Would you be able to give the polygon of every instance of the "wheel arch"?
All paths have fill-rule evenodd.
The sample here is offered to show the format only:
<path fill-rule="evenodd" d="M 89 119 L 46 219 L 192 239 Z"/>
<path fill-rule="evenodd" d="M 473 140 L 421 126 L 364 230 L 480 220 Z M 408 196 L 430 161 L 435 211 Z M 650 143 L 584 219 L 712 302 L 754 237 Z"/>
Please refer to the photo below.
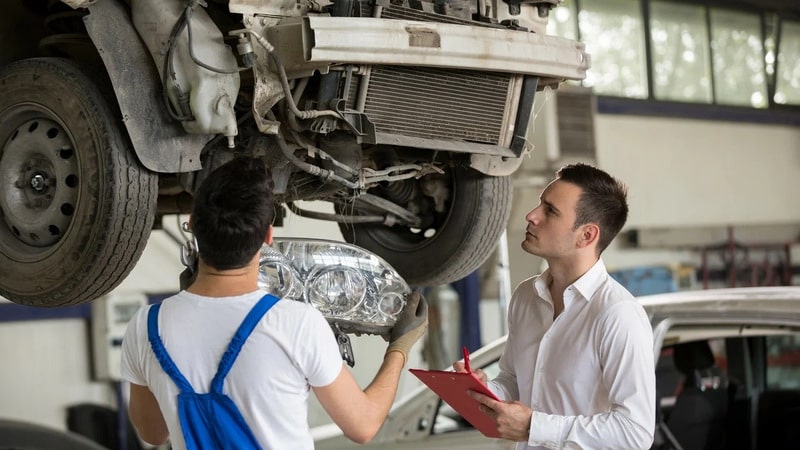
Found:
<path fill-rule="evenodd" d="M 113 86 L 117 104 L 122 114 L 122 118 L 138 158 L 147 169 L 160 173 L 182 173 L 201 169 L 200 153 L 203 147 L 213 136 L 187 133 L 180 124 L 168 116 L 160 102 L 162 88 L 158 71 L 148 50 L 133 24 L 129 9 L 118 0 L 107 0 L 88 6 L 89 14 L 83 18 L 88 34 L 98 52 Z"/>
<path fill-rule="evenodd" d="M 493 251 L 506 226 L 510 214 L 513 191 L 510 176 L 489 176 L 468 167 L 456 167 L 448 174 L 450 195 L 449 205 L 436 226 L 426 225 L 426 229 L 435 228 L 435 233 L 429 236 L 425 229 L 419 230 L 406 226 L 391 226 L 375 223 L 340 222 L 339 226 L 345 241 L 376 253 L 397 269 L 409 284 L 415 286 L 433 286 L 452 282 L 468 275 L 483 264 Z M 340 211 L 354 212 L 351 205 L 340 203 L 334 206 Z"/>
<path fill-rule="evenodd" d="M 87 67 L 94 69 L 102 67 L 114 90 L 104 93 L 118 108 L 138 160 L 149 170 L 159 173 L 180 173 L 193 171 L 201 169 L 200 152 L 212 136 L 187 133 L 182 126 L 167 115 L 161 104 L 161 87 L 160 78 L 152 57 L 132 23 L 129 9 L 123 0 L 106 0 L 90 5 L 83 19 L 92 47 L 90 52 L 69 53 L 65 56 Z M 0 68 L 19 60 L 48 55 L 44 54 L 39 44 L 51 34 L 44 22 L 52 12 L 48 6 L 48 0 L 13 0 L 4 5 L 4 14 L 0 16 Z"/>

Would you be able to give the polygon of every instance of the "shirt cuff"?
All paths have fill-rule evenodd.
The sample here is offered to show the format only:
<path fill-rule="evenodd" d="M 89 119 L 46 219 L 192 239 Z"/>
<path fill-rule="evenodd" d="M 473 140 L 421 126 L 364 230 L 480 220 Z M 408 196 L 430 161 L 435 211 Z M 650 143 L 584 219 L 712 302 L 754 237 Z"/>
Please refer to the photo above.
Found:
<path fill-rule="evenodd" d="M 531 418 L 531 425 L 529 431 L 529 436 L 528 445 L 533 446 L 545 446 L 549 448 L 556 449 L 562 448 L 562 430 L 564 422 L 564 417 L 533 411 Z"/>

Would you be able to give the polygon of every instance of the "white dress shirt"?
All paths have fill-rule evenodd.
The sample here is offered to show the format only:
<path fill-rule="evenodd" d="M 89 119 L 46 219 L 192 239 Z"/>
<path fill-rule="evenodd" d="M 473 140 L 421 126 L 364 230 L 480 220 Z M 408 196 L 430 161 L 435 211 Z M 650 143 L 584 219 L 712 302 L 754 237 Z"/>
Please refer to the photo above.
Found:
<path fill-rule="evenodd" d="M 509 328 L 508 340 L 500 361 L 500 373 L 488 386 L 503 400 L 518 400 L 533 409 L 528 443 L 518 442 L 517 450 L 537 448 L 570 449 L 648 449 L 653 441 L 655 422 L 655 373 L 652 328 L 644 310 L 631 294 L 608 274 L 600 259 L 596 264 L 564 292 L 564 311 L 553 321 L 554 307 L 548 288 L 551 278 L 549 271 L 522 282 L 516 289 L 508 306 Z"/>

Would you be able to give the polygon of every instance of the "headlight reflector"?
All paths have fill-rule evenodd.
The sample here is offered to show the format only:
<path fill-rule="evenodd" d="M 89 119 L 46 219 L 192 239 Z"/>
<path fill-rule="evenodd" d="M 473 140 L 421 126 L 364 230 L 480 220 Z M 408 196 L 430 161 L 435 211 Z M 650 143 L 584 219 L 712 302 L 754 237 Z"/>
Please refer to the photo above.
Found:
<path fill-rule="evenodd" d="M 385 334 L 393 327 L 410 291 L 410 287 L 392 267 L 377 255 L 355 246 L 335 241 L 308 239 L 276 238 L 271 246 L 263 246 L 260 254 L 259 277 L 259 286 L 277 296 L 310 303 L 322 313 L 330 323 L 347 333 Z"/>
<path fill-rule="evenodd" d="M 310 281 L 306 288 L 306 299 L 325 315 L 336 316 L 344 316 L 353 312 L 364 300 L 367 290 L 367 283 L 362 274 L 350 268 L 342 267 L 331 267 L 317 271 L 309 276 Z"/>

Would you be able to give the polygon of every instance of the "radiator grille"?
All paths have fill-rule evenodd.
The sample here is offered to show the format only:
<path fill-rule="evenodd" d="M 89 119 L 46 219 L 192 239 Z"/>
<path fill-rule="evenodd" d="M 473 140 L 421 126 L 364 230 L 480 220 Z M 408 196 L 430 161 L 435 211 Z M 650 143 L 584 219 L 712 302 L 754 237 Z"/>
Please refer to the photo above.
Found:
<path fill-rule="evenodd" d="M 428 139 L 460 140 L 498 145 L 502 139 L 504 127 L 503 119 L 510 81 L 509 75 L 437 69 L 379 66 L 372 69 L 364 111 L 375 125 L 377 132 L 397 134 Z"/>
<path fill-rule="evenodd" d="M 458 17 L 447 15 L 421 9 L 423 5 L 421 1 L 418 8 L 414 8 L 405 1 L 405 5 L 399 4 L 391 4 L 387 2 L 380 2 L 382 7 L 380 17 L 386 19 L 392 19 L 413 20 L 429 22 L 464 24 L 475 26 L 497 28 L 505 28 L 499 25 L 486 22 L 475 21 Z M 373 1 L 366 0 L 358 1 L 358 7 L 356 15 L 360 17 L 372 17 L 375 11 Z"/>
<path fill-rule="evenodd" d="M 381 18 L 388 19 L 416 20 L 421 21 L 432 21 L 442 23 L 465 24 L 474 25 L 480 25 L 482 23 L 463 19 L 457 17 L 453 17 L 440 14 L 396 6 L 389 6 L 382 9 Z"/>
<path fill-rule="evenodd" d="M 374 66 L 371 71 L 364 110 L 379 133 L 388 133 L 421 138 L 464 141 L 497 145 L 502 145 L 506 142 L 509 126 L 503 121 L 512 119 L 507 117 L 505 110 L 510 95 L 516 96 L 518 87 L 510 92 L 513 76 L 508 74 L 415 67 L 386 66 Z M 381 18 L 427 21 L 493 27 L 493 25 L 382 2 Z M 374 12 L 372 2 L 361 1 L 359 12 L 360 16 L 371 16 Z M 353 107 L 359 82 L 351 83 L 347 106 Z"/>

